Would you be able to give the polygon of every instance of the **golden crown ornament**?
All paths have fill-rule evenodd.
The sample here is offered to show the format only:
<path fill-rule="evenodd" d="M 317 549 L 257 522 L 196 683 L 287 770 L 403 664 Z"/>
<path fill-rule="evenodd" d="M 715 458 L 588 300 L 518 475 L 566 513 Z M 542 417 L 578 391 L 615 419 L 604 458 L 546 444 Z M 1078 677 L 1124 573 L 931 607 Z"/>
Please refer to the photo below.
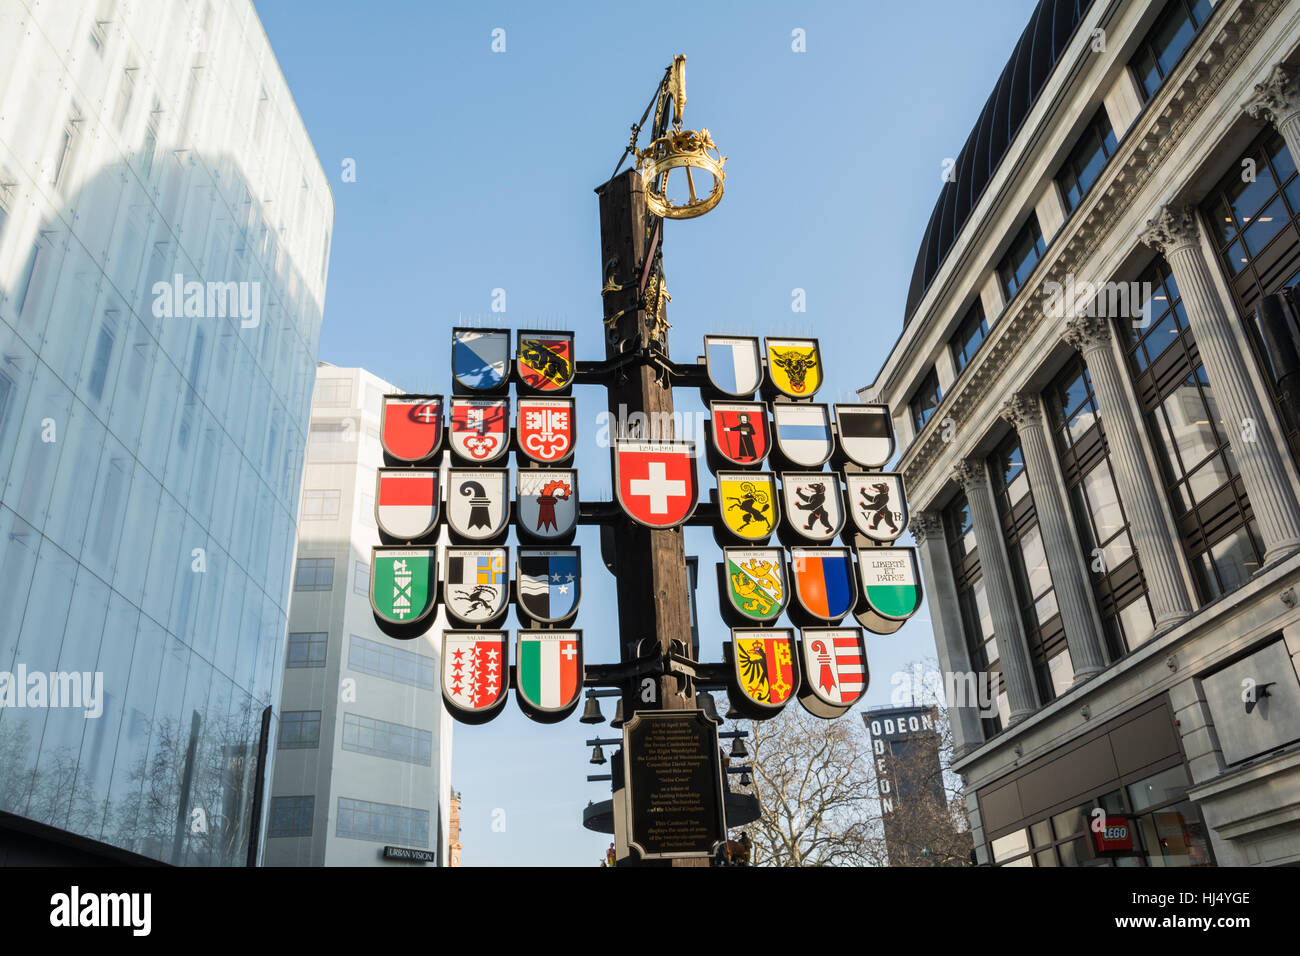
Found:
<path fill-rule="evenodd" d="M 700 216 L 715 208 L 722 198 L 725 178 L 724 166 L 726 161 L 712 140 L 707 127 L 697 131 L 680 128 L 686 100 L 684 71 L 685 56 L 675 56 L 667 83 L 666 96 L 673 100 L 673 129 L 652 140 L 645 150 L 636 149 L 636 167 L 641 173 L 647 207 L 654 215 L 670 219 L 688 219 Z M 670 171 L 681 168 L 685 173 L 688 195 L 685 202 L 675 202 L 667 195 Z M 693 170 L 702 170 L 712 177 L 710 192 L 702 198 L 697 193 Z"/>

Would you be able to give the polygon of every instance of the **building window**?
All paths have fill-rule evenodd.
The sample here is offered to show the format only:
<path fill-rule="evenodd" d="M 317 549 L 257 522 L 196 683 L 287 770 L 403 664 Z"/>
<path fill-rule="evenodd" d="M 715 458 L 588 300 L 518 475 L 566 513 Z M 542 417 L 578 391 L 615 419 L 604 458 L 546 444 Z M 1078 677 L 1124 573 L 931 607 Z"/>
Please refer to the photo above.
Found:
<path fill-rule="evenodd" d="M 340 510 L 341 491 L 328 489 L 305 489 L 303 495 L 302 520 L 333 520 L 339 518 Z"/>
<path fill-rule="evenodd" d="M 296 567 L 294 591 L 328 591 L 332 589 L 334 558 L 299 558 Z"/>
<path fill-rule="evenodd" d="M 39 240 L 33 246 L 29 254 L 21 276 L 16 286 L 18 291 L 15 297 L 15 315 L 21 318 L 27 302 L 42 250 Z"/>
<path fill-rule="evenodd" d="M 307 456 L 309 461 L 334 461 L 341 460 L 345 457 L 345 450 L 342 446 L 355 441 L 355 423 L 350 419 L 342 422 L 330 423 L 315 422 L 310 425 L 307 447 Z"/>
<path fill-rule="evenodd" d="M 1062 166 L 1057 178 L 1067 215 L 1073 212 L 1090 189 L 1116 148 L 1117 141 L 1105 109 L 1102 107 L 1080 137 L 1074 149 Z"/>
<path fill-rule="evenodd" d="M 1065 367 L 1044 393 L 1055 445 L 1081 547 L 1102 622 L 1110 658 L 1117 659 L 1146 641 L 1154 631 L 1154 621 L 1140 565 L 1129 532 L 1129 523 L 1119 495 L 1089 373 L 1079 356 Z"/>
<path fill-rule="evenodd" d="M 936 370 L 932 367 L 919 387 L 910 404 L 913 422 L 918 433 L 930 419 L 940 403 L 942 398 Z"/>
<path fill-rule="evenodd" d="M 1073 669 L 1048 567 L 1034 500 L 1017 434 L 1012 432 L 999 446 L 989 460 L 991 483 L 1009 558 L 1031 661 L 1041 699 L 1045 704 L 1067 690 L 1073 681 Z"/>
<path fill-rule="evenodd" d="M 278 749 L 316 749 L 319 745 L 321 721 L 321 711 L 286 711 L 281 714 Z"/>
<path fill-rule="evenodd" d="M 1135 74 L 1145 102 L 1153 96 L 1191 43 L 1197 32 L 1212 12 L 1212 0 L 1170 0 L 1142 41 L 1130 65 Z"/>
<path fill-rule="evenodd" d="M 424 810 L 341 797 L 338 801 L 338 813 L 336 835 L 340 837 L 420 847 L 428 847 L 429 812 Z"/>
<path fill-rule="evenodd" d="M 313 404 L 319 407 L 348 407 L 351 403 L 352 379 L 339 377 L 340 378 L 324 378 L 318 379 L 315 388 Z"/>
<path fill-rule="evenodd" d="M 354 564 L 354 593 L 363 596 L 368 596 L 370 591 L 370 566 L 366 562 L 356 561 Z"/>
<path fill-rule="evenodd" d="M 988 326 L 980 300 L 976 299 L 963 319 L 950 343 L 954 360 L 959 373 L 965 368 L 988 334 Z"/>
<path fill-rule="evenodd" d="M 287 668 L 325 667 L 328 644 L 328 632 L 296 632 L 289 634 L 287 662 Z"/>
<path fill-rule="evenodd" d="M 1164 259 L 1158 259 L 1139 277 L 1153 292 L 1144 307 L 1145 328 L 1129 326 L 1128 357 L 1134 384 L 1182 543 L 1193 569 L 1201 602 L 1207 602 L 1246 583 L 1262 563 L 1263 550 L 1250 505 L 1227 437 L 1233 426 L 1221 420 L 1210 380 L 1204 369 L 1170 269 Z"/>
<path fill-rule="evenodd" d="M 1017 235 L 998 267 L 998 272 L 1007 303 L 1014 299 L 1016 293 L 1033 271 L 1045 250 L 1045 243 L 1035 214 L 1031 213 L 1028 219 Z"/>
<path fill-rule="evenodd" d="M 434 660 L 413 652 L 389 646 L 352 634 L 349 647 L 348 667 L 356 671 L 416 687 L 432 690 L 436 687 Z"/>
<path fill-rule="evenodd" d="M 61 188 L 68 182 L 66 175 L 74 164 L 74 159 L 81 136 L 81 125 L 84 119 L 74 103 L 70 115 L 58 137 L 52 170 L 51 185 Z"/>
<path fill-rule="evenodd" d="M 314 805 L 314 796 L 310 795 L 273 797 L 271 801 L 268 837 L 292 837 L 311 836 Z"/>
<path fill-rule="evenodd" d="M 432 735 L 429 731 L 364 716 L 344 713 L 342 749 L 425 766 L 431 766 L 432 754 Z"/>
<path fill-rule="evenodd" d="M 954 577 L 962 622 L 972 669 L 996 684 L 999 690 L 997 700 L 999 716 L 982 718 L 982 728 L 986 738 L 998 733 L 1009 720 L 1009 704 L 1002 679 L 1002 668 L 980 564 L 968 503 L 964 494 L 959 492 L 943 513 L 946 540 Z"/>
<path fill-rule="evenodd" d="M 1271 127 L 1259 135 L 1200 206 L 1212 238 L 1259 369 L 1284 428 L 1292 456 L 1300 465 L 1300 422 L 1295 421 L 1281 401 L 1253 315 L 1262 297 L 1300 282 L 1300 181 L 1294 160 L 1279 133 Z M 1244 170 L 1253 170 L 1253 181 L 1243 180 Z"/>

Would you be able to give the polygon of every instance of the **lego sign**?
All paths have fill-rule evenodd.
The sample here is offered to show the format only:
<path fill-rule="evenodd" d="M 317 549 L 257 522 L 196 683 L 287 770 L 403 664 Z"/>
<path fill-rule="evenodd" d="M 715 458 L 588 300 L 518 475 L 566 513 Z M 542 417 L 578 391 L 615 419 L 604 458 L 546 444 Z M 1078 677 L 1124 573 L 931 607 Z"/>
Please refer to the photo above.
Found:
<path fill-rule="evenodd" d="M 1099 818 L 1094 825 L 1092 836 L 1097 854 L 1121 852 L 1133 852 L 1133 843 L 1131 826 L 1127 818 L 1108 816 Z"/>

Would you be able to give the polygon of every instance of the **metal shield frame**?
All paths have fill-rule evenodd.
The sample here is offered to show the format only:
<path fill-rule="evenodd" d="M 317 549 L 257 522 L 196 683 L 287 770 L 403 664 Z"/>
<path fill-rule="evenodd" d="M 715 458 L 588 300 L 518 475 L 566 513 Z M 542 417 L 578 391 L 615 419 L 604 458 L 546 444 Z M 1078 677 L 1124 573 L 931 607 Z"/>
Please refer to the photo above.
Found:
<path fill-rule="evenodd" d="M 582 593 L 582 579 L 581 548 L 575 545 L 553 547 L 524 545 L 517 545 L 515 549 L 515 577 L 514 594 L 517 608 L 530 620 L 546 624 L 554 624 L 563 623 L 573 619 L 579 609 Z M 536 553 L 573 552 L 577 562 L 577 585 L 578 591 L 572 610 L 561 617 L 538 617 L 525 607 L 522 589 L 522 558 L 526 552 Z"/>
<path fill-rule="evenodd" d="M 835 438 L 832 426 L 830 408 L 824 403 L 804 403 L 774 402 L 771 406 L 772 415 L 771 419 L 774 447 L 780 452 L 781 457 L 800 468 L 817 469 L 829 461 L 833 454 L 835 446 Z M 807 462 L 798 461 L 788 452 L 781 438 L 779 416 L 782 408 L 793 409 L 821 408 L 824 412 L 827 428 L 827 447 L 825 455 L 817 461 Z"/>
<path fill-rule="evenodd" d="M 452 329 L 452 348 L 450 356 L 452 379 L 459 387 L 476 394 L 489 395 L 508 390 L 510 383 L 513 359 L 512 338 L 512 331 L 507 329 L 477 328 L 458 326 Z M 502 372 L 502 381 L 490 388 L 481 388 L 465 384 L 457 374 L 455 364 L 455 346 L 458 339 L 458 334 L 463 332 L 476 333 L 482 335 L 504 336 L 506 345 L 505 352 L 505 361 Z"/>
<path fill-rule="evenodd" d="M 757 623 L 774 621 L 778 619 L 788 605 L 792 583 L 786 564 L 784 548 L 778 546 L 755 545 L 747 547 L 723 547 L 724 574 L 728 579 L 726 584 L 727 596 L 732 608 L 746 619 Z M 784 586 L 781 600 L 778 608 L 772 616 L 759 619 L 752 618 L 736 605 L 735 596 L 729 581 L 729 565 L 732 561 L 732 556 L 742 554 L 748 552 L 770 552 L 775 554 L 781 571 Z"/>
<path fill-rule="evenodd" d="M 818 543 L 834 541 L 843 531 L 846 520 L 844 498 L 840 488 L 840 476 L 838 472 L 780 472 L 782 496 L 785 500 L 787 525 L 793 533 L 806 540 Z M 839 520 L 830 534 L 823 538 L 812 538 L 800 527 L 796 526 L 795 522 L 799 515 L 800 509 L 795 508 L 787 496 L 787 482 L 792 480 L 796 482 L 801 479 L 815 478 L 820 478 L 834 490 L 839 502 Z"/>
<path fill-rule="evenodd" d="M 446 402 L 441 394 L 419 394 L 385 393 L 381 399 L 380 432 L 381 447 L 386 455 L 396 461 L 416 465 L 428 462 L 436 456 L 446 439 Z M 401 401 L 402 403 L 425 404 L 436 400 L 439 408 L 438 433 L 433 447 L 427 455 L 419 459 L 406 459 L 395 454 L 389 449 L 386 439 L 386 416 L 385 411 L 390 399 Z"/>
<path fill-rule="evenodd" d="M 729 467 L 744 468 L 761 468 L 763 462 L 770 453 L 775 442 L 774 434 L 767 402 L 717 400 L 709 402 L 709 439 L 718 455 L 728 463 Z M 757 414 L 762 418 L 766 441 L 766 446 L 763 453 L 757 460 L 750 462 L 736 462 L 721 445 L 717 433 L 717 422 L 715 416 L 717 406 L 737 406 L 739 405 L 748 406 L 757 410 Z"/>
<path fill-rule="evenodd" d="M 571 460 L 575 454 L 577 436 L 576 421 L 576 400 L 571 396 L 548 394 L 542 393 L 517 396 L 516 403 L 516 425 L 515 429 L 516 443 L 519 453 L 529 460 L 544 466 L 561 465 Z M 545 403 L 551 405 L 566 405 L 570 414 L 570 442 L 568 450 L 558 458 L 544 459 L 532 454 L 525 445 L 523 423 L 526 406 L 535 403 Z"/>
<path fill-rule="evenodd" d="M 380 466 L 376 471 L 374 516 L 377 528 L 391 538 L 407 541 L 418 541 L 428 536 L 437 528 L 441 514 L 441 477 L 440 470 L 436 468 L 389 468 Z M 379 516 L 380 500 L 380 486 L 384 475 L 417 475 L 423 473 L 432 474 L 434 479 L 433 521 L 421 534 L 411 538 L 400 537 L 387 530 Z"/>
<path fill-rule="evenodd" d="M 764 713 L 768 716 L 773 716 L 781 712 L 790 701 L 796 699 L 801 689 L 801 669 L 799 661 L 800 650 L 792 628 L 739 627 L 731 629 L 730 646 L 731 667 L 728 675 L 736 698 L 728 697 L 734 703 L 738 697 L 750 708 Z M 792 662 L 792 687 L 785 701 L 775 705 L 754 700 L 744 691 L 740 673 L 740 663 L 736 648 L 742 638 L 737 635 L 752 635 L 763 640 L 784 638 L 789 644 Z"/>
<path fill-rule="evenodd" d="M 444 704 L 451 715 L 463 723 L 472 724 L 483 724 L 495 717 L 504 705 L 511 684 L 509 660 L 509 634 L 507 630 L 487 629 L 480 630 L 454 629 L 445 629 L 442 635 L 439 686 Z M 501 645 L 502 665 L 502 678 L 499 696 L 494 703 L 480 710 L 466 709 L 452 699 L 447 690 L 448 667 L 447 640 L 453 637 L 464 637 L 479 640 L 499 639 Z"/>
<path fill-rule="evenodd" d="M 703 340 L 706 371 L 710 385 L 716 392 L 739 399 L 749 399 L 762 388 L 765 379 L 764 352 L 760 339 L 756 336 L 732 335 L 704 335 Z M 739 341 L 748 342 L 752 344 L 756 361 L 757 381 L 754 388 L 747 392 L 733 392 L 718 385 L 712 375 L 712 371 L 708 356 L 709 346 L 710 341 Z"/>
<path fill-rule="evenodd" d="M 811 617 L 832 625 L 852 612 L 858 603 L 859 593 L 858 575 L 853 558 L 853 549 L 840 545 L 797 545 L 790 548 L 789 572 L 796 599 L 801 610 Z M 798 577 L 795 564 L 794 550 L 817 552 L 819 557 L 831 552 L 842 553 L 847 556 L 849 564 L 849 581 L 853 594 L 850 600 L 848 609 L 838 618 L 825 617 L 809 609 L 805 603 L 798 585 Z"/>
<path fill-rule="evenodd" d="M 441 586 L 443 604 L 450 618 L 469 627 L 488 625 L 499 620 L 508 611 L 511 593 L 510 572 L 510 548 L 504 545 L 492 546 L 481 547 L 469 546 L 449 546 L 444 550 Z M 505 579 L 503 583 L 501 607 L 489 617 L 479 620 L 471 620 L 463 617 L 454 610 L 450 600 L 449 590 L 452 585 L 449 579 L 451 559 L 455 557 L 463 557 L 457 552 L 484 552 L 501 551 L 504 556 L 504 571 Z"/>
<path fill-rule="evenodd" d="M 782 518 L 780 502 L 781 492 L 777 482 L 775 473 L 763 471 L 720 471 L 716 473 L 719 516 L 722 526 L 732 540 L 749 543 L 756 547 L 767 541 L 778 529 Z M 728 481 L 737 480 L 755 482 L 770 481 L 772 493 L 772 514 L 768 532 L 759 538 L 750 538 L 742 536 L 729 525 L 726 518 L 727 507 L 722 487 L 723 480 Z"/>
<path fill-rule="evenodd" d="M 823 359 L 820 353 L 819 339 L 811 337 L 764 337 L 762 358 L 768 364 L 767 379 L 775 390 L 792 398 L 801 399 L 812 397 L 826 381 Z M 772 348 L 808 348 L 811 344 L 816 359 L 818 374 L 818 386 L 806 392 L 794 392 L 781 388 L 770 368 Z"/>
<path fill-rule="evenodd" d="M 872 541 L 889 546 L 907 531 L 910 518 L 910 510 L 907 505 L 905 480 L 901 472 L 857 472 L 845 474 L 845 493 L 846 503 L 853 525 L 857 532 Z M 864 485 L 877 478 L 891 478 L 897 480 L 902 516 L 902 522 L 899 532 L 893 538 L 883 539 L 874 537 L 865 527 L 865 519 L 859 520 L 858 511 L 854 508 L 853 489 L 854 482 L 860 482 Z"/>
<path fill-rule="evenodd" d="M 558 330 L 521 330 L 517 333 L 514 353 L 510 361 L 511 369 L 520 389 L 525 390 L 526 394 L 538 395 L 557 394 L 562 393 L 569 389 L 575 380 L 577 368 L 576 345 L 576 337 L 574 331 Z M 567 338 L 570 346 L 570 369 L 568 378 L 563 384 L 551 389 L 540 389 L 525 383 L 521 366 L 523 342 L 527 339 L 547 338 Z"/>
<path fill-rule="evenodd" d="M 888 405 L 881 403 L 837 403 L 833 406 L 836 431 L 840 449 L 848 460 L 870 471 L 882 468 L 892 459 L 896 446 L 896 440 Z M 859 409 L 871 408 L 884 410 L 884 419 L 886 423 L 888 434 L 889 451 L 883 459 L 877 462 L 870 462 L 861 460 L 852 455 L 844 442 L 840 425 L 840 408 Z"/>
<path fill-rule="evenodd" d="M 614 476 L 614 495 L 623 513 L 637 523 L 654 530 L 666 530 L 678 527 L 689 521 L 698 506 L 699 498 L 699 477 L 696 463 L 695 442 L 683 440 L 657 441 L 642 441 L 638 439 L 621 439 L 611 442 Z M 668 523 L 653 523 L 642 519 L 633 514 L 624 501 L 621 492 L 621 447 L 631 445 L 646 445 L 664 447 L 681 447 L 690 461 L 690 471 L 692 479 L 692 502 L 689 509 L 681 519 Z"/>
<path fill-rule="evenodd" d="M 464 539 L 472 541 L 488 542 L 500 537 L 509 526 L 511 512 L 510 505 L 509 468 L 450 468 L 447 473 L 445 510 L 448 526 L 452 532 Z M 502 519 L 491 533 L 466 532 L 456 527 L 452 522 L 452 499 L 454 483 L 472 476 L 485 476 L 505 476 L 502 486 Z"/>
<path fill-rule="evenodd" d="M 582 629 L 548 630 L 534 630 L 522 629 L 516 631 L 515 678 L 513 682 L 517 701 L 525 715 L 538 722 L 547 723 L 556 722 L 565 718 L 575 710 L 578 704 L 582 700 L 585 676 L 585 662 Z M 577 690 L 572 701 L 560 707 L 545 707 L 529 699 L 523 689 L 523 682 L 521 672 L 523 657 L 522 651 L 524 638 L 542 635 L 556 637 L 563 635 L 573 635 L 576 640 L 578 657 L 578 681 Z"/>
<path fill-rule="evenodd" d="M 510 428 L 511 404 L 509 395 L 489 396 L 460 395 L 451 397 L 449 401 L 449 410 L 447 430 L 448 434 L 447 443 L 453 454 L 466 463 L 476 466 L 493 464 L 505 457 L 510 448 L 511 442 Z M 454 436 L 455 405 L 486 403 L 504 406 L 504 416 L 500 448 L 489 457 L 481 459 L 474 458 L 458 448 Z"/>
<path fill-rule="evenodd" d="M 528 469 L 521 468 L 516 471 L 517 476 L 515 489 L 516 499 L 516 528 L 526 539 L 538 541 L 559 541 L 567 539 L 576 527 L 580 513 L 579 500 L 579 476 L 578 469 L 570 467 L 560 468 Z M 562 473 L 571 476 L 573 489 L 572 493 L 575 503 L 573 525 L 554 535 L 544 535 L 535 530 L 523 527 L 522 520 L 523 513 L 522 502 L 526 496 L 522 492 L 520 483 L 524 475 L 544 475 L 551 473 Z"/>
<path fill-rule="evenodd" d="M 371 578 L 368 596 L 374 617 L 391 627 L 406 629 L 422 623 L 434 612 L 438 602 L 438 587 L 439 569 L 437 548 L 406 545 L 396 546 L 372 546 Z M 396 621 L 381 613 L 376 606 L 374 599 L 375 576 L 374 571 L 376 561 L 381 557 L 393 557 L 385 552 L 426 552 L 430 560 L 429 567 L 431 583 L 428 590 L 429 600 L 423 612 L 418 616 L 406 621 Z"/>

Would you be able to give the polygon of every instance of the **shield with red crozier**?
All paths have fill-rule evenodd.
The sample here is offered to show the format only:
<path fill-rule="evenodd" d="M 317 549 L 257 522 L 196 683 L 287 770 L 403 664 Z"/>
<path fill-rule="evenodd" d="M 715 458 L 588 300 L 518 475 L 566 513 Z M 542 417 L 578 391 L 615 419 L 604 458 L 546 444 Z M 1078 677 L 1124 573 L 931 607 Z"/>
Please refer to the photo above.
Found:
<path fill-rule="evenodd" d="M 381 423 L 381 442 L 385 452 L 394 460 L 407 463 L 425 462 L 439 450 L 442 438 L 442 397 L 437 395 L 413 395 L 391 394 L 383 396 Z"/>
<path fill-rule="evenodd" d="M 695 463 L 695 446 L 693 442 L 675 441 L 657 442 L 615 441 L 614 446 L 615 489 L 620 506 L 635 521 L 655 529 L 665 529 L 679 526 L 693 515 L 698 498 L 698 484 Z"/>

